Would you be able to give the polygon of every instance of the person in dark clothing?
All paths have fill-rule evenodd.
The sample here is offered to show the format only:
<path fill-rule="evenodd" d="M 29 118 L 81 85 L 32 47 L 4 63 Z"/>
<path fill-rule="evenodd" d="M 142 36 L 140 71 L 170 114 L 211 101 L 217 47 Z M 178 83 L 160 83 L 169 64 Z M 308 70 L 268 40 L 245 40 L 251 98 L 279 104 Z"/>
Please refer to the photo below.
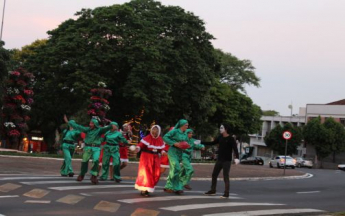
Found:
<path fill-rule="evenodd" d="M 218 153 L 218 157 L 213 170 L 212 177 L 212 181 L 211 190 L 203 194 L 208 195 L 216 195 L 216 191 L 217 179 L 220 172 L 223 168 L 223 176 L 225 184 L 225 190 L 223 196 L 220 198 L 228 198 L 229 196 L 230 183 L 229 182 L 229 176 L 233 151 L 235 155 L 235 163 L 238 164 L 239 160 L 238 161 L 239 156 L 236 142 L 234 137 L 229 134 L 229 125 L 223 123 L 220 127 L 220 135 L 214 141 L 210 142 L 206 142 L 202 141 L 203 145 L 212 145 L 219 144 Z"/>

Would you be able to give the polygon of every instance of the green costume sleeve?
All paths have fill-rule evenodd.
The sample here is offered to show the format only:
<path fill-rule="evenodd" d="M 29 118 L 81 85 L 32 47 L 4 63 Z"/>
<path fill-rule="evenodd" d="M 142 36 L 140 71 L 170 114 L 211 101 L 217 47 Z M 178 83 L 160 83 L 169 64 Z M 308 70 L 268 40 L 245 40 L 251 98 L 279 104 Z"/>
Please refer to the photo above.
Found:
<path fill-rule="evenodd" d="M 89 127 L 85 127 L 78 124 L 73 120 L 71 120 L 68 122 L 69 126 L 73 127 L 73 128 L 82 132 L 87 132 L 91 129 Z"/>
<path fill-rule="evenodd" d="M 203 144 L 195 144 L 194 147 L 195 149 L 200 150 L 205 147 Z"/>
<path fill-rule="evenodd" d="M 163 139 L 165 143 L 166 143 L 170 146 L 173 146 L 176 142 L 173 138 L 175 134 L 175 129 L 168 132 L 168 133 L 164 135 Z"/>
<path fill-rule="evenodd" d="M 110 130 L 112 127 L 113 126 L 109 125 L 105 127 L 102 127 L 98 128 L 100 129 L 100 133 L 102 134 Z"/>
<path fill-rule="evenodd" d="M 119 137 L 120 139 L 121 144 L 122 143 L 129 144 L 127 140 L 122 134 L 123 133 L 120 133 Z"/>

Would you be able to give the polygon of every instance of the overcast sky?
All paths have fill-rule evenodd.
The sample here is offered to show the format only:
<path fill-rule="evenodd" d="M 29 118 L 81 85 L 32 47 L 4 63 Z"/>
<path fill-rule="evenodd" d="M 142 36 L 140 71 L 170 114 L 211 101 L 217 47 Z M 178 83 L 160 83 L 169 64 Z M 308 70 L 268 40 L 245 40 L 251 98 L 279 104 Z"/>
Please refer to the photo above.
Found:
<path fill-rule="evenodd" d="M 231 53 L 241 59 L 249 59 L 256 68 L 256 75 L 261 78 L 261 88 L 247 87 L 247 92 L 254 102 L 264 110 L 276 110 L 282 115 L 290 115 L 289 104 L 293 103 L 293 113 L 298 113 L 298 108 L 310 103 L 327 103 L 345 98 L 345 42 L 345 1 L 340 0 L 188 0 L 160 0 L 165 5 L 176 5 L 194 13 L 206 22 L 207 31 L 217 38 L 213 43 L 215 47 Z M 123 0 L 7 0 L 6 5 L 4 25 L 2 38 L 6 43 L 5 48 L 20 48 L 31 43 L 37 39 L 47 38 L 47 31 L 55 28 L 65 20 L 74 17 L 74 13 L 82 8 L 92 8 L 128 2 Z M 2 12 L 3 0 L 0 5 Z"/>

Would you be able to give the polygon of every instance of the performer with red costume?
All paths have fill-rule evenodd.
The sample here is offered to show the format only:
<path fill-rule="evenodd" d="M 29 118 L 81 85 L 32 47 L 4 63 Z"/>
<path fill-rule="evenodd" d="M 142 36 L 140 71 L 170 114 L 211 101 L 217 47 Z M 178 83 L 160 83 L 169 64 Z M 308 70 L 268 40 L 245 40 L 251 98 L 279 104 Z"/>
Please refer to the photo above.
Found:
<path fill-rule="evenodd" d="M 120 160 L 121 162 L 120 169 L 122 169 L 126 167 L 129 161 L 128 156 L 128 150 L 127 145 L 123 144 L 125 143 L 120 143 Z M 132 132 L 130 123 L 127 123 L 122 126 L 122 134 L 126 139 L 130 144 L 132 140 Z"/>
<path fill-rule="evenodd" d="M 158 182 L 160 177 L 160 153 L 166 156 L 166 152 L 164 151 L 165 145 L 163 141 L 162 137 L 160 137 L 161 129 L 159 125 L 154 125 L 151 129 L 150 134 L 143 138 L 137 146 L 136 149 L 137 152 L 142 151 L 139 164 L 138 174 L 135 185 L 135 189 L 141 190 L 141 195 L 147 197 L 150 193 L 154 192 L 155 186 Z"/>
<path fill-rule="evenodd" d="M 160 171 L 162 175 L 165 171 L 165 170 L 169 168 L 169 159 L 167 155 L 166 153 L 166 155 L 162 155 L 161 158 L 161 163 L 160 168 L 161 166 Z M 168 152 L 170 146 L 169 145 L 165 145 L 165 147 L 164 151 L 167 152 Z M 174 127 L 170 127 L 169 130 L 170 131 L 174 129 Z"/>

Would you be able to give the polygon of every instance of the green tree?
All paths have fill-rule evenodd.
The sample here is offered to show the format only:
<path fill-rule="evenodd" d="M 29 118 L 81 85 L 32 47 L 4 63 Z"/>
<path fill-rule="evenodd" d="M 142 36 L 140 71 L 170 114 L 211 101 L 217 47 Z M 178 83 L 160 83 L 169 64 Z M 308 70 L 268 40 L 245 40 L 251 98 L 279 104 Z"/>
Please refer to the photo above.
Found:
<path fill-rule="evenodd" d="M 283 133 L 284 131 L 288 131 L 292 133 L 292 138 L 288 141 L 287 150 L 287 154 L 290 155 L 295 154 L 297 151 L 297 147 L 301 144 L 303 137 L 302 131 L 300 127 L 294 126 L 292 124 L 288 123 L 283 126 L 279 125 L 278 125 L 270 131 L 270 133 L 264 138 L 265 144 L 266 144 L 268 148 L 272 149 L 280 155 L 284 155 L 285 153 L 285 145 L 286 141 L 283 137 Z"/>
<path fill-rule="evenodd" d="M 36 124 L 50 131 L 61 123 L 62 114 L 66 112 L 70 114 L 76 113 L 81 107 L 85 106 L 86 100 L 90 95 L 88 90 L 99 81 L 105 81 L 114 94 L 109 101 L 113 111 L 109 113 L 108 117 L 122 123 L 127 116 L 139 115 L 142 109 L 145 108 L 144 121 L 149 122 L 154 120 L 160 124 L 174 124 L 178 118 L 187 118 L 196 124 L 200 124 L 210 113 L 209 106 L 212 102 L 210 95 L 210 89 L 216 79 L 215 68 L 217 61 L 214 55 L 211 41 L 214 37 L 205 31 L 204 22 L 192 13 L 186 12 L 181 7 L 164 6 L 160 3 L 150 0 L 135 0 L 128 3 L 106 7 L 100 7 L 93 10 L 84 9 L 76 14 L 78 18 L 65 21 L 58 28 L 48 32 L 50 39 L 44 44 L 35 49 L 35 54 L 28 57 L 24 63 L 25 67 L 34 72 L 37 79 L 35 89 L 37 93 L 35 100 Z"/>
<path fill-rule="evenodd" d="M 278 112 L 274 110 L 264 110 L 266 111 L 262 111 L 262 115 L 265 116 L 279 116 L 279 112 Z"/>
<path fill-rule="evenodd" d="M 340 123 L 335 121 L 334 118 L 327 118 L 324 123 L 323 125 L 326 130 L 327 134 L 327 136 L 324 144 L 330 146 L 330 150 L 332 151 L 333 162 L 335 163 L 336 155 L 337 154 L 345 151 L 345 131 L 344 126 Z"/>
<path fill-rule="evenodd" d="M 320 115 L 319 117 L 311 119 L 306 125 L 304 128 L 303 133 L 305 142 L 314 146 L 316 151 L 317 159 L 321 162 L 321 166 L 322 168 L 322 159 L 323 159 L 330 155 L 332 152 L 331 146 L 326 144 L 327 142 L 327 138 L 331 135 L 329 135 L 327 130 L 321 122 L 321 120 Z"/>
<path fill-rule="evenodd" d="M 253 85 L 259 87 L 260 78 L 257 77 L 254 71 L 255 69 L 250 60 L 240 60 L 235 56 L 229 53 L 225 53 L 219 49 L 215 49 L 215 54 L 219 61 L 219 71 L 220 81 L 229 85 L 232 89 L 237 90 L 241 90 L 239 91 L 245 92 L 245 85 Z"/>
<path fill-rule="evenodd" d="M 7 65 L 10 58 L 9 57 L 9 51 L 4 48 L 4 42 L 2 41 L 0 41 L 0 107 L 2 107 L 3 103 L 3 97 L 5 80 L 8 74 L 8 72 Z M 0 123 L 2 122 L 2 118 L 0 115 Z"/>
<path fill-rule="evenodd" d="M 254 104 L 250 98 L 243 94 L 233 89 L 226 84 L 218 82 L 212 89 L 212 95 L 213 101 L 212 105 L 211 110 L 214 110 L 214 113 L 209 119 L 210 122 L 216 123 L 217 126 L 223 122 L 227 122 L 231 125 L 232 131 L 235 135 L 240 135 L 257 132 L 261 125 L 261 108 Z"/>

